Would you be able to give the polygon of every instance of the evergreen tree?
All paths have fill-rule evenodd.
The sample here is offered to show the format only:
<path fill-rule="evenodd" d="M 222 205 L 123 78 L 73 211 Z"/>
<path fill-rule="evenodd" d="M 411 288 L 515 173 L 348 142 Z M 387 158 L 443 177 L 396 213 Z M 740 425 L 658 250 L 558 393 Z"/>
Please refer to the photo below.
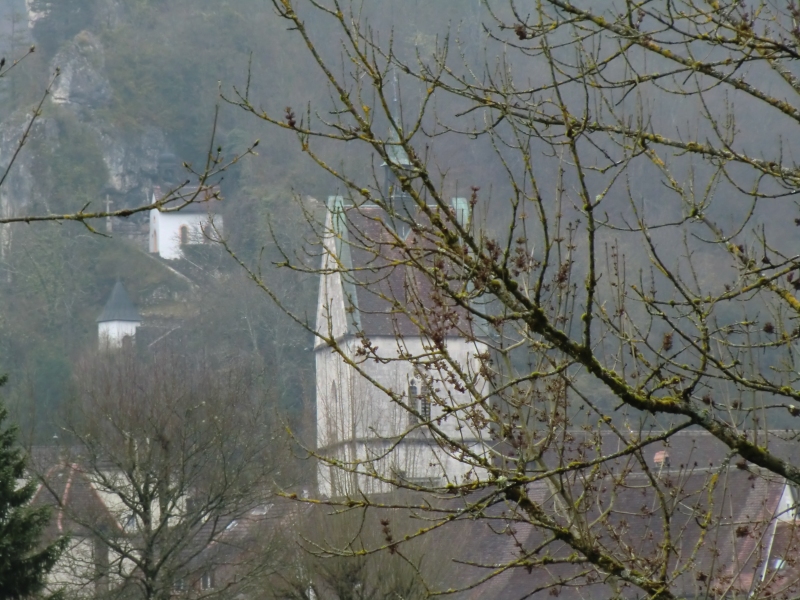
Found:
<path fill-rule="evenodd" d="M 46 577 L 66 545 L 66 538 L 61 538 L 46 545 L 40 539 L 51 515 L 48 507 L 33 508 L 30 504 L 36 490 L 36 481 L 32 480 L 18 488 L 18 482 L 24 476 L 25 459 L 17 443 L 17 427 L 4 425 L 7 415 L 7 409 L 0 402 L 0 600 L 24 598 L 35 594 L 43 589 Z M 7 376 L 1 376 L 0 387 L 6 382 Z"/>

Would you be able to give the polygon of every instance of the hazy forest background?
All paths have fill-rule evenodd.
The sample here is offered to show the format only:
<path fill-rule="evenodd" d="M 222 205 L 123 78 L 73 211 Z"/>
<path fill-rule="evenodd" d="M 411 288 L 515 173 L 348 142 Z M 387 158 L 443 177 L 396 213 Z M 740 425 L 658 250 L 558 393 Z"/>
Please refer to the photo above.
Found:
<path fill-rule="evenodd" d="M 270 4 L 254 0 L 132 0 L 71 0 L 55 3 L 49 15 L 34 21 L 37 1 L 29 14 L 24 0 L 1 0 L 2 54 L 10 59 L 23 56 L 32 43 L 37 47 L 0 85 L 1 157 L 7 163 L 23 124 L 56 70 L 94 68 L 67 102 L 45 102 L 43 114 L 2 198 L 6 214 L 75 210 L 90 200 L 100 209 L 109 197 L 117 208 L 142 204 L 154 184 L 159 184 L 158 156 L 173 154 L 179 163 L 201 164 L 207 154 L 219 91 L 245 85 L 250 64 L 251 91 L 266 106 L 298 106 L 327 93 L 315 69 L 273 13 Z M 117 277 L 121 277 L 146 319 L 181 319 L 192 352 L 243 355 L 264 367 L 266 382 L 280 406 L 298 419 L 313 399 L 311 337 L 290 326 L 229 259 L 212 251 L 193 258 L 192 285 L 176 277 L 119 236 L 108 239 L 93 235 L 80 225 L 16 226 L 0 260 L 0 364 L 11 376 L 5 394 L 14 414 L 35 441 L 47 440 L 56 433 L 59 410 L 70 390 L 69 384 L 76 359 L 96 345 L 96 320 Z M 300 248 L 306 224 L 293 196 L 324 198 L 335 190 L 320 170 L 311 168 L 289 135 L 262 127 L 255 119 L 232 107 L 222 106 L 214 140 L 229 157 L 260 137 L 259 153 L 227 172 L 221 185 L 226 201 L 222 212 L 227 234 L 242 257 L 254 261 L 265 244 L 264 264 L 269 264 L 271 241 L 268 223 L 287 246 Z M 373 3 L 376 25 L 388 32 L 396 24 L 396 42 L 409 48 L 435 44 L 435 35 L 451 22 L 477 29 L 462 1 L 395 3 L 383 0 Z M 284 277 L 279 287 L 313 312 L 316 283 L 275 273 L 269 277 Z M 358 167 L 359 157 L 342 157 L 348 168 Z M 157 315 L 147 307 L 158 303 Z"/>
<path fill-rule="evenodd" d="M 153 185 L 162 184 L 161 156 L 173 156 L 177 164 L 201 165 L 208 151 L 218 94 L 250 83 L 250 97 L 274 115 L 288 106 L 301 115 L 310 102 L 323 111 L 329 91 L 300 42 L 273 13 L 271 4 L 255 0 L 64 0 L 60 2 L 1 0 L 2 54 L 20 58 L 33 43 L 37 49 L 0 83 L 0 158 L 5 164 L 34 105 L 58 67 L 62 73 L 16 169 L 0 194 L 0 207 L 6 214 L 77 210 L 89 200 L 100 210 L 109 199 L 115 208 L 142 204 Z M 118 235 L 110 239 L 93 235 L 77 223 L 14 227 L 0 253 L 0 366 L 11 375 L 5 398 L 32 442 L 50 439 L 58 431 L 59 408 L 69 394 L 73 365 L 96 344 L 96 319 L 116 278 L 121 277 L 148 322 L 180 323 L 185 347 L 201 355 L 244 358 L 259 365 L 274 401 L 296 424 L 303 421 L 313 403 L 311 336 L 292 325 L 248 280 L 224 252 L 204 247 L 176 269 L 188 277 L 180 278 Z M 302 252 L 309 235 L 301 207 L 320 208 L 327 196 L 337 192 L 336 181 L 310 164 L 291 133 L 267 127 L 246 113 L 222 102 L 214 142 L 228 158 L 259 138 L 258 156 L 251 156 L 227 172 L 222 182 L 224 230 L 235 251 L 250 265 L 260 261 L 271 284 L 302 313 L 313 314 L 317 280 L 269 267 L 276 256 L 272 234 L 290 251 Z M 405 1 L 374 0 L 363 9 L 378 39 L 392 42 L 397 56 L 431 55 L 449 34 L 451 53 L 468 64 L 480 64 L 485 58 L 485 15 L 478 0 Z M 509 183 L 489 139 L 466 140 L 456 135 L 436 138 L 435 165 L 446 175 L 445 194 L 468 196 L 470 186 L 482 187 L 478 214 L 489 228 L 503 220 Z M 655 220 L 666 220 L 683 210 L 676 203 L 664 202 L 670 192 L 654 179 L 633 170 L 634 192 Z M 651 119 L 680 127 L 694 126 L 698 99 L 648 98 Z M 333 159 L 343 172 L 367 174 L 376 167 L 375 157 L 357 148 Z M 771 123 L 743 121 L 736 126 L 756 154 L 759 146 L 771 143 Z M 746 197 L 727 189 L 723 212 L 711 216 L 724 228 L 748 208 Z M 767 236 L 792 235 L 796 208 L 785 203 L 768 222 Z M 636 236 L 617 236 L 618 250 L 633 265 L 640 259 L 647 278 L 649 267 Z M 515 75 L 530 81 L 545 74 L 540 63 L 514 65 Z M 555 161 L 543 161 L 539 173 L 555 187 L 571 184 L 557 179 Z M 442 95 L 436 114 L 457 114 L 458 98 Z M 400 104 L 414 106 L 414 86 L 400 80 Z M 71 95 L 64 100 L 57 92 L 71 66 Z M 317 16 L 311 10 L 308 25 L 313 33 Z M 339 53 L 335 37 L 330 37 L 330 53 Z M 608 208 L 626 210 L 625 200 Z M 755 361 L 768 360 L 766 350 Z"/>

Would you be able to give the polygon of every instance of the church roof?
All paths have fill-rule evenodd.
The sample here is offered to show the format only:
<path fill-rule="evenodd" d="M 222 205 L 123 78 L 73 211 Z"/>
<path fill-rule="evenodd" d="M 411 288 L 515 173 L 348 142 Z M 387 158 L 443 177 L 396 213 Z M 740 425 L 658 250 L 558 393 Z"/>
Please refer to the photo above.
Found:
<path fill-rule="evenodd" d="M 184 186 L 173 191 L 172 199 L 159 209 L 162 214 L 175 215 L 190 213 L 213 214 L 220 210 L 222 199 L 220 195 L 220 189 L 216 186 L 210 186 L 202 188 L 195 186 Z M 153 190 L 153 201 L 161 199 L 167 193 L 159 186 L 155 186 Z M 174 209 L 191 200 L 177 212 Z"/>
<path fill-rule="evenodd" d="M 367 335 L 419 336 L 421 331 L 448 337 L 472 338 L 485 336 L 480 323 L 434 286 L 433 281 L 414 265 L 418 260 L 425 268 L 432 267 L 436 253 L 430 239 L 421 234 L 408 231 L 404 240 L 398 243 L 399 232 L 394 232 L 389 223 L 389 217 L 383 209 L 373 204 L 359 206 L 347 205 L 342 197 L 330 197 L 329 208 L 332 214 L 332 228 L 335 233 L 335 249 L 346 305 L 348 333 L 352 335 L 362 332 Z"/>
<path fill-rule="evenodd" d="M 120 321 L 141 322 L 142 318 L 130 298 L 122 283 L 117 281 L 107 302 L 101 314 L 97 319 L 98 323 L 113 321 Z"/>

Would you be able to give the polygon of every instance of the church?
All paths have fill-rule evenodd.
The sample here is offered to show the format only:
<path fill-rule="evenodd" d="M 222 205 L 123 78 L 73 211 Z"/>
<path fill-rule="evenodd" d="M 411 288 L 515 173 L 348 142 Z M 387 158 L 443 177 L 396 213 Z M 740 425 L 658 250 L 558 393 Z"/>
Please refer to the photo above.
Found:
<path fill-rule="evenodd" d="M 341 196 L 330 196 L 327 205 L 316 321 L 317 336 L 315 347 L 318 474 L 318 494 L 331 497 L 359 493 L 379 493 L 389 491 L 395 483 L 430 486 L 456 485 L 483 474 L 483 469 L 451 451 L 445 439 L 456 440 L 479 456 L 485 456 L 488 432 L 464 415 L 464 407 L 472 401 L 462 381 L 467 376 L 484 395 L 487 387 L 479 375 L 479 358 L 488 348 L 471 329 L 471 321 L 463 317 L 459 325 L 435 323 L 443 306 L 429 282 L 402 257 L 402 248 L 419 243 L 411 226 L 417 213 L 415 204 L 396 189 L 400 189 L 385 163 L 386 182 L 384 192 L 390 211 L 370 202 L 358 205 Z M 468 204 L 464 198 L 453 198 L 452 209 L 464 223 L 469 219 Z M 399 146 L 394 146 L 389 159 L 404 167 L 409 162 Z M 328 341 L 333 341 L 340 352 L 334 351 Z"/>

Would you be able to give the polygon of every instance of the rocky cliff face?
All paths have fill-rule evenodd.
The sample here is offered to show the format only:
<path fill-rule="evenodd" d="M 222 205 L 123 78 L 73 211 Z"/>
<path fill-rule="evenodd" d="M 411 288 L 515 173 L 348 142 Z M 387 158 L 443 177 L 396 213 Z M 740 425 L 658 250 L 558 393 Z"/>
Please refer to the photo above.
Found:
<path fill-rule="evenodd" d="M 52 103 L 69 107 L 86 118 L 91 117 L 90 111 L 110 105 L 112 90 L 105 73 L 105 59 L 102 45 L 94 35 L 87 31 L 82 31 L 72 40 L 66 43 L 53 59 L 53 70 L 58 69 L 60 73 L 52 89 Z"/>
<path fill-rule="evenodd" d="M 70 152 L 69 143 L 62 139 L 62 128 L 56 126 L 59 114 L 68 114 L 88 130 L 101 153 L 109 177 L 99 186 L 103 191 L 96 207 L 101 207 L 107 196 L 116 208 L 141 204 L 148 199 L 154 184 L 158 183 L 159 156 L 172 151 L 164 133 L 155 127 L 123 128 L 111 120 L 111 108 L 114 92 L 105 71 L 104 49 L 99 39 L 89 31 L 82 31 L 62 46 L 51 61 L 51 72 L 59 71 L 48 104 L 31 131 L 31 147 L 42 141 L 57 152 Z M 0 188 L 0 212 L 5 215 L 23 213 L 40 204 L 41 194 L 37 169 L 43 168 L 34 158 L 29 148 L 25 148 L 18 158 L 7 181 Z M 33 114 L 20 111 L 0 125 L 0 169 L 8 164 L 15 152 L 27 124 Z"/>

